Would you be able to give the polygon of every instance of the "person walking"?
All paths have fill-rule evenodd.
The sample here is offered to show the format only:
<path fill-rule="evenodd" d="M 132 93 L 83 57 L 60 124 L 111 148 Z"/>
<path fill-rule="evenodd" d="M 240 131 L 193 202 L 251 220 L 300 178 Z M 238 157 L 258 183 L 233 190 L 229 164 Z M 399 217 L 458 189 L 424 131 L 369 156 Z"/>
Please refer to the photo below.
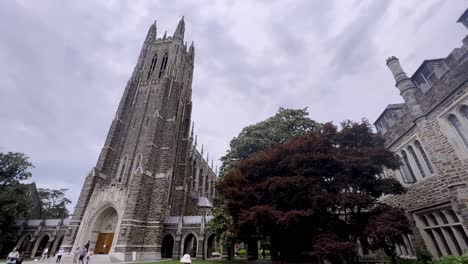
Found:
<path fill-rule="evenodd" d="M 57 254 L 57 256 L 56 263 L 60 263 L 62 256 L 64 252 L 64 248 L 62 247 L 61 246 Z"/>
<path fill-rule="evenodd" d="M 88 241 L 85 245 L 84 247 L 85 247 L 87 251 L 89 251 L 90 241 L 89 239 Z"/>
<path fill-rule="evenodd" d="M 16 264 L 16 262 L 19 258 L 19 253 L 16 247 L 14 248 L 13 248 L 12 252 L 9 253 L 7 257 L 7 261 L 6 264 Z"/>
<path fill-rule="evenodd" d="M 78 263 L 84 264 L 84 259 L 87 253 L 87 251 L 86 247 L 84 247 L 80 250 L 79 255 L 79 261 Z"/>
<path fill-rule="evenodd" d="M 86 264 L 89 264 L 91 258 L 93 254 L 94 254 L 93 249 L 90 249 L 86 255 L 86 260 L 87 260 Z"/>
<path fill-rule="evenodd" d="M 45 248 L 41 256 L 41 259 L 39 261 L 45 260 L 48 256 L 48 248 Z"/>
<path fill-rule="evenodd" d="M 80 255 L 80 249 L 78 246 L 73 254 L 73 264 L 77 264 L 79 255 Z"/>

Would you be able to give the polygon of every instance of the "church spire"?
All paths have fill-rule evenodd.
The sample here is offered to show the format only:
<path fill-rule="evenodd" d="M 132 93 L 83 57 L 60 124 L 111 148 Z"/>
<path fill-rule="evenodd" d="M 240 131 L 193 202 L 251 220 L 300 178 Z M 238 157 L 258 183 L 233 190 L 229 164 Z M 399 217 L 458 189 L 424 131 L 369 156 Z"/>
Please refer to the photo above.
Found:
<path fill-rule="evenodd" d="M 189 49 L 189 56 L 193 61 L 195 54 L 194 42 L 192 40 L 192 42 Z"/>
<path fill-rule="evenodd" d="M 157 34 L 157 21 L 155 20 L 148 31 L 146 39 L 147 42 L 151 42 L 155 40 L 156 40 Z"/>
<path fill-rule="evenodd" d="M 184 17 L 183 15 L 181 19 L 182 20 L 180 20 L 174 33 L 174 38 L 178 37 L 182 39 L 184 39 L 185 26 Z"/>

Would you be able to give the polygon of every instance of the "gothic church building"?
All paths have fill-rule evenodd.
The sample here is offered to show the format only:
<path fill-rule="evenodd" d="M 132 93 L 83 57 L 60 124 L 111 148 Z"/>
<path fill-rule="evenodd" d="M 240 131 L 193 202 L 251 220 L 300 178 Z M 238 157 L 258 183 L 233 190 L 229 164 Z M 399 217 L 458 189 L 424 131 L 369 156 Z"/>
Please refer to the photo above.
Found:
<path fill-rule="evenodd" d="M 184 41 L 185 22 L 182 17 L 172 37 L 165 34 L 161 39 L 157 37 L 156 21 L 149 29 L 136 65 L 124 91 L 96 165 L 86 178 L 74 212 L 64 239 L 63 245 L 67 251 L 84 246 L 89 240 L 95 254 L 107 255 L 113 260 L 151 260 L 166 257 L 176 258 L 186 253 L 199 258 L 209 256 L 214 244 L 214 234 L 207 233 L 206 224 L 211 218 L 210 211 L 214 190 L 215 173 L 203 156 L 203 149 L 199 152 L 191 130 L 192 90 L 195 50 L 193 43 L 188 49 Z"/>

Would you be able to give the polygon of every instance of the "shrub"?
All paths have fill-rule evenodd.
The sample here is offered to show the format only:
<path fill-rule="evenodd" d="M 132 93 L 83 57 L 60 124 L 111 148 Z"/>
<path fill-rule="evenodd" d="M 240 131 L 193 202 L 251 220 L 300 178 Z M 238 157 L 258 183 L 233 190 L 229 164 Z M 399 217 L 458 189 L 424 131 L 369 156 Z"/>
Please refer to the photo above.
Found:
<path fill-rule="evenodd" d="M 244 249 L 240 249 L 236 252 L 236 256 L 237 255 L 241 257 L 246 255 L 246 250 Z"/>
<path fill-rule="evenodd" d="M 468 256 L 464 255 L 465 256 L 447 256 L 440 259 L 441 260 L 432 263 L 436 264 L 468 264 Z"/>
<path fill-rule="evenodd" d="M 399 258 L 398 257 L 397 264 L 419 264 L 419 262 L 415 259 L 411 259 Z"/>
<path fill-rule="evenodd" d="M 424 249 L 422 250 L 418 250 L 416 251 L 416 255 L 418 262 L 423 263 L 428 263 L 432 261 L 432 256 L 430 252 L 428 250 Z"/>

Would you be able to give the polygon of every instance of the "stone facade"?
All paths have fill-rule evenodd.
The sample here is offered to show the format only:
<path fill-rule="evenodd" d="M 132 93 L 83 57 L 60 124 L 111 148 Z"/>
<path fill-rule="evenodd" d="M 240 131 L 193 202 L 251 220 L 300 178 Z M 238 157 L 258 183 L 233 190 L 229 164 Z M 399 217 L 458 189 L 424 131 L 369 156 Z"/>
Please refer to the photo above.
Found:
<path fill-rule="evenodd" d="M 162 38 L 157 38 L 156 21 L 149 29 L 136 65 L 125 89 L 97 163 L 86 178 L 66 234 L 63 245 L 67 251 L 84 245 L 89 241 L 95 253 L 108 254 L 118 260 L 149 260 L 158 259 L 162 256 L 176 258 L 188 250 L 183 247 L 189 245 L 195 248 L 194 257 L 205 257 L 210 250 L 205 246 L 212 237 L 205 233 L 205 215 L 209 215 L 209 206 L 214 194 L 215 173 L 203 156 L 203 148 L 199 153 L 193 135 L 193 125 L 191 130 L 192 91 L 191 87 L 194 67 L 195 49 L 193 44 L 188 48 L 184 41 L 185 22 L 182 17 L 172 37 L 168 37 L 166 32 Z M 201 200 L 209 202 L 203 206 L 198 206 Z"/>
<path fill-rule="evenodd" d="M 401 207 L 406 211 L 412 225 L 413 234 L 405 237 L 406 244 L 397 246 L 398 254 L 413 257 L 416 250 L 426 248 L 436 257 L 447 255 L 460 255 L 468 249 L 468 95 L 468 38 L 464 38 L 462 46 L 455 49 L 445 58 L 425 60 L 411 77 L 407 76 L 396 57 L 390 57 L 386 62 L 395 79 L 396 85 L 405 102 L 401 104 L 391 104 L 383 112 L 374 124 L 385 139 L 386 146 L 401 158 L 401 168 L 396 171 L 385 171 L 383 176 L 397 178 L 408 189 L 406 194 L 396 196 L 384 197 L 383 201 L 389 204 Z"/>

